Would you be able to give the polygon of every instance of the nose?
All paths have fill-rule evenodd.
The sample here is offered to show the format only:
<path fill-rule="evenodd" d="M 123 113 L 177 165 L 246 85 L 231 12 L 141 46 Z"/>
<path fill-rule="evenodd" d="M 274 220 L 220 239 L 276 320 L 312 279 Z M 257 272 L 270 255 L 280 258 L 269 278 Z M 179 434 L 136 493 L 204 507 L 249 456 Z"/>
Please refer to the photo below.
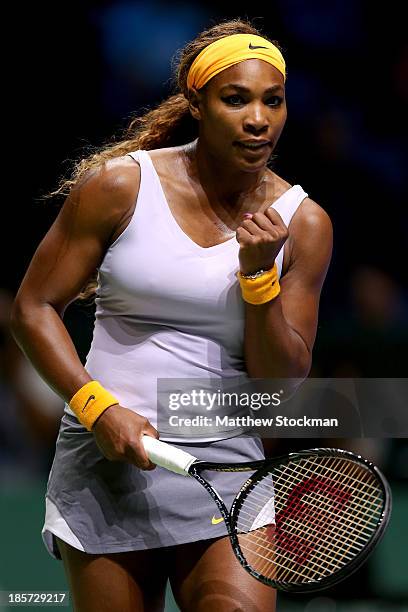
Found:
<path fill-rule="evenodd" d="M 264 104 L 262 103 L 253 102 L 253 103 L 247 106 L 248 112 L 244 120 L 244 129 L 251 133 L 261 133 L 267 130 L 268 126 L 267 110 Z"/>

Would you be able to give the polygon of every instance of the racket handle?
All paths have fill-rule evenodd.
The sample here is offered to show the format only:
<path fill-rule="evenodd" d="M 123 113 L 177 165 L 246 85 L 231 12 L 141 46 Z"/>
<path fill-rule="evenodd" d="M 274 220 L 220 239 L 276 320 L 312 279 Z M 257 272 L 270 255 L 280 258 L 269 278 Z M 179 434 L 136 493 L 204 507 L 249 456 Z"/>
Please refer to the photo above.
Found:
<path fill-rule="evenodd" d="M 198 459 L 190 454 L 169 444 L 163 442 L 149 436 L 144 435 L 142 438 L 142 442 L 149 458 L 153 463 L 176 473 L 186 476 L 188 476 L 188 468 Z"/>

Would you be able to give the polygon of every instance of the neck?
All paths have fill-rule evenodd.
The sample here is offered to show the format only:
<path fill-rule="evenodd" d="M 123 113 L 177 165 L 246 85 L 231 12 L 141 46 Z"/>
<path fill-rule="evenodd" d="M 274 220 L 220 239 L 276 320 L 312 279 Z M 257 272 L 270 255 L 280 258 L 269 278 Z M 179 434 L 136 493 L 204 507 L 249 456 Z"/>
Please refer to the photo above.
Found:
<path fill-rule="evenodd" d="M 250 202 L 255 202 L 256 198 L 262 197 L 266 188 L 267 169 L 265 167 L 256 172 L 245 172 L 230 167 L 210 154 L 205 146 L 198 139 L 187 145 L 185 150 L 187 157 L 187 170 L 191 179 L 198 182 L 208 197 L 209 202 L 217 203 L 224 208 L 235 209 L 242 211 L 250 210 Z"/>

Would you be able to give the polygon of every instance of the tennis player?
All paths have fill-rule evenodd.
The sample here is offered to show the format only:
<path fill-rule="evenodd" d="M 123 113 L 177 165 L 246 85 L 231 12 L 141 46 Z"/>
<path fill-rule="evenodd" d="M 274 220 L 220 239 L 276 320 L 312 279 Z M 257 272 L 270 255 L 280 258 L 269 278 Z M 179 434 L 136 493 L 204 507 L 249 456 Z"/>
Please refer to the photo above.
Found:
<path fill-rule="evenodd" d="M 187 44 L 180 56 L 177 74 L 179 91 L 130 125 L 128 138 L 84 160 L 60 189 L 71 188 L 57 219 L 37 249 L 14 303 L 13 329 L 18 342 L 43 377 L 66 401 L 47 490 L 43 538 L 50 555 L 63 560 L 76 611 L 127 611 L 163 609 L 165 588 L 168 578 L 181 611 L 275 610 L 275 591 L 246 574 L 233 555 L 222 520 L 215 514 L 212 500 L 197 482 L 151 465 L 140 442 L 143 433 L 157 438 L 157 378 L 307 377 L 317 325 L 319 296 L 331 255 L 332 233 L 328 215 L 297 185 L 292 186 L 268 166 L 286 120 L 285 61 L 277 45 L 261 35 L 248 21 L 234 20 L 215 25 Z M 62 320 L 65 307 L 76 298 L 96 269 L 98 273 L 96 292 L 96 318 L 93 340 L 84 368 Z M 204 439 L 178 441 L 179 447 L 193 447 L 194 456 L 213 461 L 248 461 L 263 458 L 262 444 L 257 438 L 243 437 L 238 430 Z M 213 483 L 227 503 L 238 487 L 233 478 L 222 476 Z"/>

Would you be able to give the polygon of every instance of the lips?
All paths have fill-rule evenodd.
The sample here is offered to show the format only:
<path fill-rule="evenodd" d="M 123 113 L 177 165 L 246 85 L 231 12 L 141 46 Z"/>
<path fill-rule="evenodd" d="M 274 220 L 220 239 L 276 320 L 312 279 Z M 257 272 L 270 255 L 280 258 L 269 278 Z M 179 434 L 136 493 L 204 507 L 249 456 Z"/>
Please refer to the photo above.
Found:
<path fill-rule="evenodd" d="M 261 153 L 265 152 L 271 145 L 270 141 L 257 142 L 255 141 L 248 141 L 246 142 L 238 141 L 234 144 L 239 148 L 247 152 L 256 153 L 256 152 Z"/>
<path fill-rule="evenodd" d="M 247 146 L 253 148 L 261 146 L 269 145 L 271 141 L 267 140 L 257 140 L 253 139 L 253 140 L 240 141 L 236 141 L 236 145 L 237 144 L 244 146 Z"/>

